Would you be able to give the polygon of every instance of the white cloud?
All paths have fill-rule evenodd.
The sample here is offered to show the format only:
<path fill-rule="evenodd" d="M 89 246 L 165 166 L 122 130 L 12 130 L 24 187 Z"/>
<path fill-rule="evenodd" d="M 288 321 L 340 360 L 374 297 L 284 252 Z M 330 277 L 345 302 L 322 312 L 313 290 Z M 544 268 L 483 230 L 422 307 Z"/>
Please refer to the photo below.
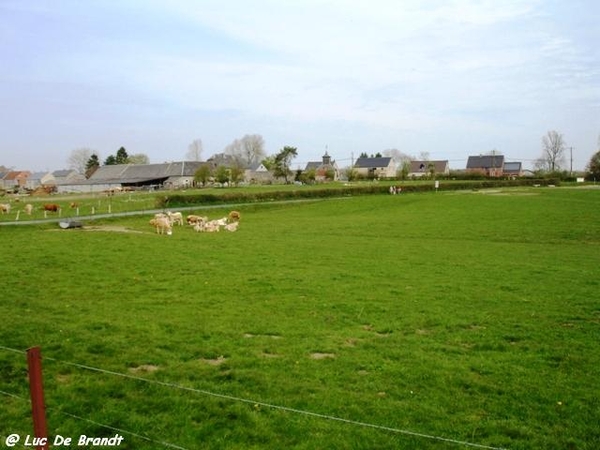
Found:
<path fill-rule="evenodd" d="M 132 129 L 160 128 L 161 113 L 174 116 L 192 111 L 215 112 L 216 122 L 226 110 L 256 127 L 290 129 L 310 126 L 322 134 L 346 121 L 362 145 L 393 147 L 407 135 L 437 136 L 448 151 L 474 151 L 464 142 L 472 137 L 473 147 L 504 133 L 535 133 L 535 140 L 545 132 L 546 122 L 569 124 L 569 116 L 560 111 L 566 107 L 579 111 L 579 117 L 597 108 L 600 97 L 599 51 L 561 20 L 559 6 L 535 1 L 379 1 L 325 0 L 238 2 L 143 1 L 82 4 L 65 2 L 51 9 L 5 6 L 24 22 L 14 21 L 3 35 L 9 44 L 0 44 L 0 54 L 12 69 L 3 79 L 63 87 L 39 92 L 36 101 L 49 105 L 63 101 L 82 110 L 70 123 L 90 114 L 101 122 L 102 111 L 126 119 Z M 7 85 L 0 88 L 0 98 L 10 98 Z M 588 30 L 585 36 L 599 37 L 596 28 Z M 231 122 L 224 122 L 218 128 L 226 131 Z M 221 139 L 227 143 L 238 136 L 230 135 Z M 136 125 L 137 115 L 144 117 L 144 123 Z M 199 136 L 183 136 L 184 143 Z M 315 141 L 328 139 L 321 135 Z"/>

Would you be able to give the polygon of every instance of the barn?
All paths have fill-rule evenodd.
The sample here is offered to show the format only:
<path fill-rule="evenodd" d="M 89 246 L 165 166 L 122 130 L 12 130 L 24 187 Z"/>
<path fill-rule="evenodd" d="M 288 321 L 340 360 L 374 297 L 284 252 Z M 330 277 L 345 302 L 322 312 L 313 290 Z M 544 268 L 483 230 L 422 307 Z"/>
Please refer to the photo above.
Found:
<path fill-rule="evenodd" d="M 117 189 L 151 189 L 164 188 L 173 189 L 189 187 L 194 185 L 194 174 L 203 163 L 195 161 L 181 161 L 168 163 L 140 165 L 136 164 L 106 165 L 98 168 L 89 179 L 78 183 L 66 184 L 58 186 L 59 192 L 99 192 Z"/>

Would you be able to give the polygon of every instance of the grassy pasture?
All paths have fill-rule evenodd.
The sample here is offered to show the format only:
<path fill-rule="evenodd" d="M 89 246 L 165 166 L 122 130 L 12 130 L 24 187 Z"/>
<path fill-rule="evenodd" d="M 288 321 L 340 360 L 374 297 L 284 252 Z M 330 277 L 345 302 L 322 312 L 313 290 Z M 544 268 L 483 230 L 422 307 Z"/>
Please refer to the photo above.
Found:
<path fill-rule="evenodd" d="M 59 230 L 56 224 L 0 228 L 2 286 L 0 346 L 22 350 L 34 345 L 42 346 L 50 433 L 65 436 L 111 436 L 115 434 L 98 423 L 146 436 L 153 442 L 125 433 L 124 449 L 160 448 L 163 441 L 189 449 L 277 448 L 418 449 L 465 448 L 455 443 L 307 415 L 268 406 L 273 405 L 442 438 L 513 449 L 596 449 L 600 440 L 599 368 L 600 310 L 598 269 L 600 261 L 600 190 L 547 188 L 361 197 L 287 204 L 256 204 L 240 207 L 242 219 L 238 233 L 196 233 L 190 228 L 176 228 L 172 236 L 158 236 L 147 226 L 148 216 L 117 218 L 85 223 L 94 229 Z M 0 349 L 0 389 L 2 398 L 0 435 L 31 433 L 25 354 Z M 128 376 L 89 370 L 72 364 L 96 367 Z M 204 211 L 216 219 L 229 209 Z"/>

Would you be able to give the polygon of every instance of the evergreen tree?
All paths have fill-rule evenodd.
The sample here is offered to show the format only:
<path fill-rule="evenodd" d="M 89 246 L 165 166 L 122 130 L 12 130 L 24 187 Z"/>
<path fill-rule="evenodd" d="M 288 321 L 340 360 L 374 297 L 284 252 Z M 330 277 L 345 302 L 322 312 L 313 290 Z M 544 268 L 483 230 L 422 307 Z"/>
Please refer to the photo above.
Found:
<path fill-rule="evenodd" d="M 124 147 L 120 147 L 116 154 L 116 164 L 127 164 L 129 161 L 129 157 L 127 152 Z"/>
<path fill-rule="evenodd" d="M 93 153 L 90 157 L 86 163 L 85 168 L 85 174 L 86 178 L 90 178 L 93 173 L 97 170 L 100 165 L 100 162 L 97 154 Z"/>

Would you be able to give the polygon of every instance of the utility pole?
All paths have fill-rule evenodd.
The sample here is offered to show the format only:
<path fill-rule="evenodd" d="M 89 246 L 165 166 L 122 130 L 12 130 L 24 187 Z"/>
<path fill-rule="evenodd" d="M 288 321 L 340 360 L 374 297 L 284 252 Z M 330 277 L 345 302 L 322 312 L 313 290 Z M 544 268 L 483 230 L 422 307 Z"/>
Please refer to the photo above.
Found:
<path fill-rule="evenodd" d="M 571 145 L 570 150 L 570 176 L 572 176 L 573 168 L 573 151 L 572 153 L 573 148 Z"/>

